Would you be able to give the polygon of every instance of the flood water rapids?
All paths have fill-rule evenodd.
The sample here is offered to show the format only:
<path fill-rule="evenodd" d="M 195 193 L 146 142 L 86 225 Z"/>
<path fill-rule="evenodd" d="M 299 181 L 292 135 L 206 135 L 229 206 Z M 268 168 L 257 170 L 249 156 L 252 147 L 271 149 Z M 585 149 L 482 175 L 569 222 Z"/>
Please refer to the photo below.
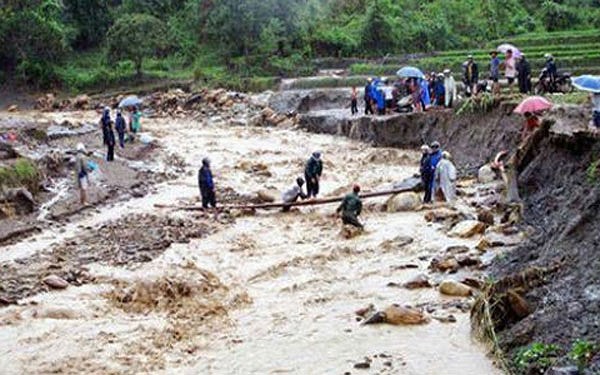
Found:
<path fill-rule="evenodd" d="M 381 309 L 393 303 L 416 305 L 421 303 L 451 301 L 433 288 L 412 290 L 386 286 L 391 282 L 401 283 L 426 270 L 430 258 L 452 245 L 474 245 L 474 239 L 449 238 L 437 225 L 425 222 L 423 212 L 385 213 L 376 208 L 385 198 L 366 201 L 362 216 L 367 232 L 350 240 L 340 236 L 341 224 L 333 215 L 336 205 L 305 207 L 286 213 L 267 211 L 241 217 L 205 237 L 170 246 L 160 257 L 138 267 L 116 267 L 91 263 L 88 271 L 97 278 L 95 283 L 37 295 L 16 306 L 0 309 L 0 372 L 4 374 L 45 373 L 264 374 L 346 374 L 473 375 L 501 373 L 486 354 L 486 348 L 472 337 L 468 313 L 454 312 L 457 323 L 432 322 L 420 326 L 359 325 L 354 311 L 371 303 Z M 0 264 L 14 262 L 99 226 L 103 223 L 138 211 L 163 215 L 187 215 L 164 208 L 155 208 L 155 204 L 173 205 L 197 197 L 196 172 L 204 156 L 211 158 L 216 184 L 251 194 L 261 189 L 283 190 L 293 185 L 311 151 L 320 150 L 324 158 L 323 195 L 346 193 L 353 183 L 360 183 L 364 190 L 380 190 L 417 172 L 419 154 L 413 151 L 379 148 L 335 136 L 313 134 L 291 129 L 240 127 L 189 119 L 147 119 L 143 125 L 168 150 L 181 156 L 189 165 L 187 174 L 157 186 L 157 191 L 146 196 L 105 206 L 60 227 L 49 229 L 0 251 Z M 175 323 L 179 317 L 152 310 L 139 315 L 116 308 L 104 296 L 115 279 L 151 279 L 183 272 L 190 264 L 213 273 L 230 292 L 247 296 L 248 301 L 230 309 L 221 318 L 207 321 L 204 328 L 168 345 L 157 345 L 169 332 L 164 326 Z M 249 173 L 239 166 L 244 163 L 267 165 L 271 177 Z M 414 242 L 397 249 L 381 245 L 400 237 L 411 237 Z M 41 312 L 59 308 L 70 312 L 59 318 Z M 368 369 L 353 368 L 367 356 L 372 361 Z M 403 269 L 406 263 L 418 264 L 419 269 Z M 93 113 L 79 115 L 92 118 Z"/>

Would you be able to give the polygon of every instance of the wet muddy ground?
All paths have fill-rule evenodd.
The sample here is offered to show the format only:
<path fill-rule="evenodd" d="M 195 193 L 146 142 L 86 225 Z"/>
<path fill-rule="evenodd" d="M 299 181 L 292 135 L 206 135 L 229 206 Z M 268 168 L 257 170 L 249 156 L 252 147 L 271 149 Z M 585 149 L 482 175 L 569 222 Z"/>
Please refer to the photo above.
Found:
<path fill-rule="evenodd" d="M 306 207 L 285 214 L 276 211 L 258 212 L 254 215 L 222 214 L 218 220 L 204 213 L 174 211 L 167 206 L 197 203 L 196 170 L 204 156 L 210 156 L 220 193 L 232 200 L 255 196 L 258 190 L 280 191 L 290 186 L 302 171 L 305 160 L 313 150 L 323 151 L 325 166 L 322 184 L 324 196 L 344 193 L 357 181 L 365 191 L 385 188 L 417 172 L 419 155 L 411 151 L 375 148 L 351 140 L 290 129 L 239 127 L 191 119 L 148 119 L 146 127 L 169 153 L 180 155 L 188 166 L 178 179 L 158 184 L 149 194 L 89 211 L 63 225 L 51 227 L 25 241 L 1 248 L 2 291 L 12 305 L 0 309 L 0 362 L 5 373 L 165 373 L 263 374 L 274 373 L 315 374 L 499 374 L 484 348 L 472 338 L 466 311 L 473 297 L 443 297 L 436 287 L 412 290 L 398 286 L 424 272 L 434 286 L 447 279 L 459 280 L 481 276 L 481 266 L 463 267 L 450 275 L 427 270 L 432 260 L 456 244 L 471 253 L 480 236 L 467 239 L 448 237 L 443 223 L 429 223 L 424 217 L 428 210 L 393 213 L 381 212 L 384 199 L 368 201 L 362 217 L 368 230 L 350 240 L 341 235 L 342 226 L 333 214 L 335 206 Z M 355 311 L 371 304 L 380 310 L 394 303 L 421 307 L 431 320 L 425 325 L 361 325 Z M 50 273 L 62 277 L 70 284 L 63 290 L 51 289 L 43 279 Z M 83 273 L 71 275 L 73 268 Z M 469 211 L 463 201 L 461 210 Z"/>

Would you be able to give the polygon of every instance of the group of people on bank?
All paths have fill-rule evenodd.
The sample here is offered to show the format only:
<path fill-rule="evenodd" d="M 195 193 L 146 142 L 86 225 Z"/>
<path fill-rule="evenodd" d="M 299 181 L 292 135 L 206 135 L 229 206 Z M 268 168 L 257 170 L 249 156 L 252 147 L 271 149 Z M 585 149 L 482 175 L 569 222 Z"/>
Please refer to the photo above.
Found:
<path fill-rule="evenodd" d="M 102 130 L 103 139 L 103 143 L 107 148 L 106 161 L 110 162 L 114 161 L 114 151 L 117 141 L 121 149 L 125 148 L 126 141 L 133 142 L 137 133 L 141 130 L 141 120 L 142 114 L 138 107 L 129 108 L 129 125 L 127 124 L 120 108 L 116 110 L 116 116 L 113 122 L 111 116 L 110 107 L 105 107 L 100 121 L 100 125 Z M 115 138 L 115 129 L 119 138 Z"/>
<path fill-rule="evenodd" d="M 437 73 L 433 71 L 420 77 L 401 78 L 394 81 L 386 77 L 376 78 L 369 77 L 363 91 L 364 115 L 378 114 L 383 115 L 393 112 L 421 112 L 433 107 L 440 107 L 451 108 L 458 98 L 458 87 L 450 69 L 446 69 L 442 72 Z M 464 95 L 468 97 L 491 89 L 492 94 L 496 95 L 500 93 L 500 79 L 503 74 L 511 93 L 516 84 L 520 93 L 527 94 L 533 92 L 531 66 L 524 53 L 507 49 L 501 58 L 499 51 L 490 51 L 489 71 L 486 78 L 482 79 L 479 66 L 472 55 L 468 55 L 466 60 L 462 65 L 462 82 L 464 86 Z M 540 79 L 547 80 L 549 87 L 554 87 L 558 74 L 555 60 L 551 54 L 545 54 L 545 62 Z M 351 97 L 351 115 L 359 114 L 358 105 L 358 89 L 353 86 Z M 491 87 L 487 86 L 491 81 Z"/>

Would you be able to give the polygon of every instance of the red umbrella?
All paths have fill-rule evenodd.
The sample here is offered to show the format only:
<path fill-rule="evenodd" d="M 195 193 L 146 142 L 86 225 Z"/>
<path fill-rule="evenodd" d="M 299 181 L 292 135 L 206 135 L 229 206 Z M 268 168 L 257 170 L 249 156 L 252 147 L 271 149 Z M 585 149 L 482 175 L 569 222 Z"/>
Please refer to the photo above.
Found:
<path fill-rule="evenodd" d="M 554 105 L 550 101 L 543 97 L 537 96 L 532 96 L 525 99 L 515 108 L 514 112 L 516 113 L 523 114 L 527 112 L 538 112 L 550 109 Z"/>

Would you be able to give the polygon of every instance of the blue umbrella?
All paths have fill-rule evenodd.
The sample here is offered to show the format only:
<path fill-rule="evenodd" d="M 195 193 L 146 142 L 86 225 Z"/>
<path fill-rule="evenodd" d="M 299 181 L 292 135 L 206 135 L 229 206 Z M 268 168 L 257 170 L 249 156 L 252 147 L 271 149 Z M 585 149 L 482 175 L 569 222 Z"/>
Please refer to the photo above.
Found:
<path fill-rule="evenodd" d="M 595 93 L 600 93 L 600 77 L 596 76 L 586 75 L 585 75 L 574 78 L 573 85 L 577 88 L 581 90 L 590 92 Z"/>
<path fill-rule="evenodd" d="M 124 98 L 119 104 L 119 108 L 128 107 L 132 107 L 140 105 L 143 101 L 141 99 L 134 95 Z"/>
<path fill-rule="evenodd" d="M 425 78 L 425 76 L 421 70 L 415 67 L 407 66 L 398 70 L 396 74 L 400 77 L 403 78 L 421 78 L 421 79 Z"/>

